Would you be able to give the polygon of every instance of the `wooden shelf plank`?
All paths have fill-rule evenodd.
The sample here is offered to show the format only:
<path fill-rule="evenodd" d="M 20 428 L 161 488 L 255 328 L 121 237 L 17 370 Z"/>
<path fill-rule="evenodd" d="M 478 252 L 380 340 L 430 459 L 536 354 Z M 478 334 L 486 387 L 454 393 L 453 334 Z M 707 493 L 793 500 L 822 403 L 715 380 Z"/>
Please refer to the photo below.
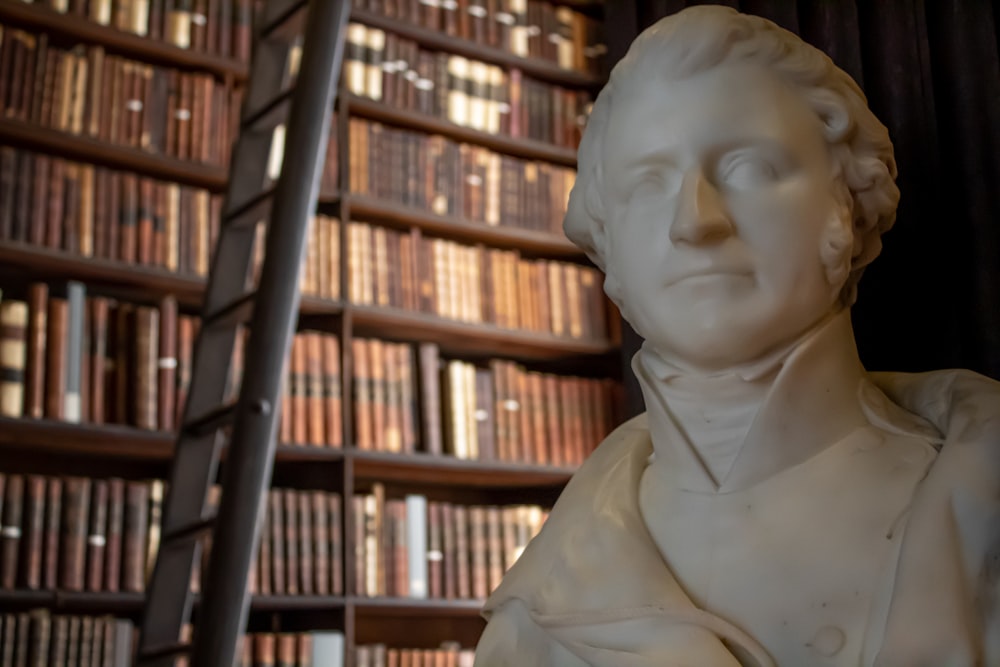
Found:
<path fill-rule="evenodd" d="M 489 133 L 457 125 L 451 122 L 417 112 L 398 109 L 372 100 L 356 96 L 348 96 L 346 100 L 348 112 L 352 115 L 408 128 L 441 135 L 457 140 L 485 147 L 500 153 L 572 167 L 577 167 L 576 150 L 540 141 Z"/>
<path fill-rule="evenodd" d="M 446 236 L 452 240 L 486 244 L 492 247 L 520 250 L 523 254 L 560 258 L 582 259 L 586 254 L 566 238 L 549 233 L 508 226 L 490 226 L 485 223 L 474 222 L 451 216 L 441 216 L 402 205 L 361 195 L 349 195 L 345 197 L 352 220 L 387 223 L 399 227 L 416 227 L 431 234 Z"/>
<path fill-rule="evenodd" d="M 133 614 L 141 612 L 145 601 L 145 593 L 123 592 L 96 592 L 86 591 L 78 592 L 55 590 L 0 590 L 0 608 L 16 608 L 21 609 L 46 608 L 62 612 L 110 613 Z M 344 596 L 306 595 L 254 595 L 251 600 L 251 611 L 282 611 L 320 609 L 326 610 L 345 606 L 346 602 Z"/>
<path fill-rule="evenodd" d="M 0 144 L 11 145 L 53 154 L 66 159 L 102 165 L 117 169 L 136 172 L 159 179 L 203 188 L 216 192 L 222 191 L 227 183 L 227 174 L 224 168 L 169 157 L 126 146 L 113 145 L 88 136 L 76 135 L 39 126 L 35 124 L 13 119 L 0 119 Z M 31 7 L 17 2 L 2 2 L 0 7 L 18 6 Z"/>
<path fill-rule="evenodd" d="M 248 68 L 246 63 L 234 59 L 177 47 L 166 42 L 152 39 L 105 26 L 73 14 L 62 14 L 39 4 L 27 4 L 23 2 L 5 1 L 0 3 L 0 22 L 28 30 L 44 32 L 103 46 L 108 50 L 145 62 L 208 72 L 223 76 L 231 76 L 238 80 L 246 80 Z"/>
<path fill-rule="evenodd" d="M 472 618 L 478 618 L 485 601 L 476 599 L 466 600 L 427 599 L 349 596 L 347 602 L 349 606 L 354 608 L 356 614 L 367 616 L 446 616 Z"/>
<path fill-rule="evenodd" d="M 351 305 L 349 309 L 358 335 L 372 335 L 389 336 L 400 340 L 436 342 L 445 354 L 473 355 L 485 358 L 498 356 L 522 360 L 563 360 L 574 357 L 590 357 L 610 354 L 616 349 L 610 341 L 596 341 L 569 339 L 539 332 L 509 330 L 489 325 L 453 321 L 419 312 L 369 306 Z"/>
<path fill-rule="evenodd" d="M 192 306 L 200 305 L 205 288 L 205 282 L 202 278 L 180 274 L 160 268 L 134 265 L 102 258 L 86 257 L 58 250 L 9 241 L 0 241 L 0 265 L 17 267 L 40 279 L 71 279 L 139 290 L 156 297 L 172 293 L 181 304 Z"/>
<path fill-rule="evenodd" d="M 373 12 L 356 9 L 352 11 L 351 20 L 376 28 L 394 33 L 404 38 L 413 40 L 430 49 L 440 50 L 470 58 L 503 66 L 519 68 L 526 74 L 535 78 L 565 86 L 583 88 L 595 88 L 603 84 L 602 78 L 593 75 L 561 68 L 554 63 L 540 59 L 523 58 L 497 48 L 486 46 L 473 41 L 450 36 L 415 24 L 402 22 Z"/>
<path fill-rule="evenodd" d="M 534 487 L 563 485 L 568 482 L 574 471 L 567 468 L 492 461 L 464 460 L 448 456 L 439 456 L 424 454 L 398 454 L 348 449 L 348 458 L 353 461 L 355 478 L 364 480 L 395 481 L 443 486 L 478 487 Z"/>
<path fill-rule="evenodd" d="M 29 275 L 40 280 L 63 279 L 80 281 L 132 290 L 155 300 L 167 294 L 173 294 L 180 304 L 196 309 L 201 306 L 207 282 L 200 277 L 180 274 L 157 267 L 136 265 L 102 258 L 85 257 L 63 251 L 10 241 L 0 241 L 0 266 L 19 268 Z M 301 313 L 307 315 L 326 315 L 339 314 L 344 310 L 341 302 L 303 295 L 300 304 Z"/>
<path fill-rule="evenodd" d="M 78 424 L 49 420 L 23 419 L 0 417 L 0 450 L 29 449 L 34 452 L 82 456 L 88 458 L 108 458 L 123 460 L 167 463 L 172 459 L 176 435 L 163 431 L 151 431 L 123 425 Z M 280 463 L 291 462 L 339 462 L 345 457 L 342 449 L 281 444 L 277 448 L 276 461 Z"/>

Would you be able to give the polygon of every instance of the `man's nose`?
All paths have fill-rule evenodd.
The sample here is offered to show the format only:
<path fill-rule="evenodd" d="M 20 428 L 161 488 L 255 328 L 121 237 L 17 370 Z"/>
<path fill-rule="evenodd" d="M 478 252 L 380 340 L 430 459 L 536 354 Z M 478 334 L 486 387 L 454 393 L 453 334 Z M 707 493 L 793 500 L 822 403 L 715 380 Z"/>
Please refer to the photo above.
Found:
<path fill-rule="evenodd" d="M 718 242 L 733 234 L 733 225 L 726 211 L 719 192 L 708 180 L 700 168 L 687 170 L 684 175 L 673 222 L 670 228 L 670 240 L 676 244 L 682 242 L 697 244 Z"/>

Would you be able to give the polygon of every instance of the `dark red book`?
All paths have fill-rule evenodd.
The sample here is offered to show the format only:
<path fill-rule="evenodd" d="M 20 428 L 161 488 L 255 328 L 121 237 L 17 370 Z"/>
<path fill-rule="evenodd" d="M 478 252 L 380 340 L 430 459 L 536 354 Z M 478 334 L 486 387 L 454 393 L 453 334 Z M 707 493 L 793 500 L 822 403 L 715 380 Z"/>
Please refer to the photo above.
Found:
<path fill-rule="evenodd" d="M 64 479 L 63 504 L 63 513 L 60 536 L 61 540 L 60 563 L 60 587 L 71 591 L 83 591 L 85 581 L 85 561 L 90 500 L 91 480 L 83 477 L 69 477 Z"/>
<path fill-rule="evenodd" d="M 44 524 L 44 513 L 46 497 L 45 488 L 45 478 L 38 475 L 30 475 L 26 477 L 23 518 L 23 531 L 20 542 L 20 573 L 19 582 L 22 587 L 33 590 L 40 588 L 42 583 L 43 550 L 45 522 Z"/>
<path fill-rule="evenodd" d="M 157 425 L 160 430 L 172 431 L 175 427 L 175 416 L 177 411 L 175 403 L 178 359 L 178 321 L 177 302 L 175 297 L 169 295 L 160 300 L 159 319 L 159 353 L 157 361 L 158 386 L 156 394 L 158 405 Z"/>
<path fill-rule="evenodd" d="M 122 577 L 121 589 L 130 592 L 143 592 L 145 585 L 145 573 L 146 553 L 149 527 L 149 485 L 142 482 L 128 482 L 126 488 L 123 540 Z"/>
<path fill-rule="evenodd" d="M 94 480 L 92 487 L 92 493 L 90 503 L 90 520 L 89 533 L 87 537 L 87 558 L 86 589 L 90 591 L 98 591 L 103 590 L 103 580 L 107 539 L 107 527 L 109 491 L 108 481 L 104 480 Z"/>
<path fill-rule="evenodd" d="M 43 574 L 43 587 L 48 590 L 55 590 L 59 584 L 59 570 L 63 484 L 61 479 L 52 477 L 47 480 L 47 496 L 45 512 L 45 524 Z"/>

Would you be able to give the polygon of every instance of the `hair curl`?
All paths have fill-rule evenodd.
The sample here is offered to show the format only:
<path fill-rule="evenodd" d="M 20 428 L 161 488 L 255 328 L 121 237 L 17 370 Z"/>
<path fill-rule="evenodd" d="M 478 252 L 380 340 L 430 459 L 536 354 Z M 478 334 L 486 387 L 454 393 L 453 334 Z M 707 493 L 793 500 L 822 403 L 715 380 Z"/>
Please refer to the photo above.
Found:
<path fill-rule="evenodd" d="M 610 79 L 597 98 L 578 150 L 579 170 L 564 221 L 565 232 L 609 276 L 605 288 L 616 302 L 617 285 L 604 263 L 606 209 L 603 198 L 603 146 L 607 124 L 614 107 L 616 92 L 632 80 L 679 80 L 730 62 L 749 62 L 763 66 L 791 86 L 819 116 L 840 186 L 839 193 L 850 228 L 838 221 L 832 225 L 820 253 L 832 281 L 846 280 L 839 299 L 848 307 L 856 300 L 858 282 L 864 269 L 881 251 L 881 235 L 893 227 L 899 196 L 893 147 L 886 128 L 868 108 L 866 98 L 857 84 L 824 53 L 766 19 L 715 6 L 695 6 L 661 20 L 640 34 L 611 74 Z"/>

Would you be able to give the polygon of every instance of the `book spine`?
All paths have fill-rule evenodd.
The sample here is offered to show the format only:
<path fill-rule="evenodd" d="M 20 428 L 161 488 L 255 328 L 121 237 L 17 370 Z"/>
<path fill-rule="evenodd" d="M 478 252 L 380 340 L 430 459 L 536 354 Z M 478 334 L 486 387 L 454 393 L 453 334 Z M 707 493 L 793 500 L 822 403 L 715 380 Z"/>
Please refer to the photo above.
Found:
<path fill-rule="evenodd" d="M 29 308 L 26 302 L 9 300 L 0 302 L 0 416 L 19 417 L 24 414 L 25 402 L 25 383 Z"/>
<path fill-rule="evenodd" d="M 63 488 L 62 480 L 55 478 L 50 478 L 47 482 L 46 502 L 45 513 L 43 579 L 43 587 L 48 590 L 55 590 L 59 584 L 59 567 Z"/>

